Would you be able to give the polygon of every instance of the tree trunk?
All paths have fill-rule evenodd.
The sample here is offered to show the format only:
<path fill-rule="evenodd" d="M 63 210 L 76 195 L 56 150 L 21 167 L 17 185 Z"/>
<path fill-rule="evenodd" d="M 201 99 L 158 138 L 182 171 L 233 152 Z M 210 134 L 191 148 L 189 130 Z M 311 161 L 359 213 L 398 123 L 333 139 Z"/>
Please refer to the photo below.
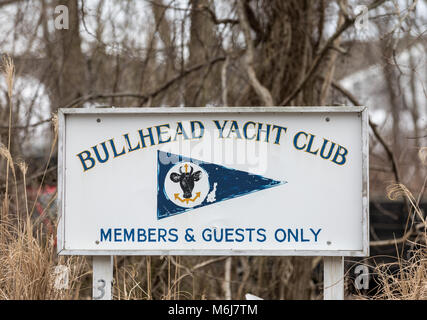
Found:
<path fill-rule="evenodd" d="M 219 46 L 219 42 L 216 36 L 215 26 L 207 12 L 202 9 L 205 7 L 211 7 L 211 0 L 190 0 L 192 10 L 190 14 L 191 21 L 190 30 L 190 40 L 188 45 L 189 55 L 188 68 L 207 61 L 217 56 L 217 49 Z M 202 107 L 212 100 L 212 89 L 220 80 L 220 71 L 217 65 L 216 67 L 209 67 L 198 73 L 194 77 L 189 78 L 185 90 L 185 106 L 190 107 Z"/>
<path fill-rule="evenodd" d="M 64 105 L 83 95 L 87 94 L 87 67 L 85 58 L 81 49 L 81 41 L 79 28 L 80 20 L 80 12 L 77 0 L 59 0 L 54 4 L 59 5 L 64 5 L 68 8 L 69 18 L 69 29 L 55 29 L 53 41 L 46 27 L 44 28 L 46 45 L 49 60 L 53 62 L 52 67 L 51 86 L 49 86 L 51 90 L 51 107 L 53 113 L 59 107 Z"/>

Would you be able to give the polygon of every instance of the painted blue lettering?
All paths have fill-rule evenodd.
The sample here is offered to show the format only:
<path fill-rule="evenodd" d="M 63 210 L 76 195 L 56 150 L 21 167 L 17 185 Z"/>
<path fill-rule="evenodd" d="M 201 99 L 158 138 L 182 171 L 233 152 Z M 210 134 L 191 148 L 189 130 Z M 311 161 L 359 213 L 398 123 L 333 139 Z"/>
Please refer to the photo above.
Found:
<path fill-rule="evenodd" d="M 94 167 L 95 165 L 95 160 L 91 157 L 91 153 L 89 151 L 85 150 L 77 155 L 79 158 L 82 164 L 84 171 L 88 170 Z M 90 165 L 88 166 L 86 165 L 86 161 L 90 161 Z M 84 158 L 83 159 L 82 154 L 86 154 L 87 156 Z"/>
<path fill-rule="evenodd" d="M 183 127 L 181 122 L 178 122 L 177 125 L 176 133 L 175 136 L 174 141 L 176 141 L 178 136 L 178 135 L 182 135 L 185 140 L 188 140 L 189 139 Z"/>
<path fill-rule="evenodd" d="M 294 137 L 294 142 L 293 140 L 294 147 L 298 150 L 303 150 L 306 146 L 306 144 L 305 144 L 301 147 L 298 146 L 298 140 L 300 136 L 301 135 L 305 135 L 307 139 L 307 135 L 308 136 L 305 132 L 301 131 L 302 132 L 298 132 Z"/>
<path fill-rule="evenodd" d="M 313 241 L 317 242 L 318 240 L 317 238 L 319 234 L 322 229 L 318 229 L 318 230 L 316 233 L 311 227 L 310 230 L 313 234 L 315 236 L 315 240 Z"/>
<path fill-rule="evenodd" d="M 282 129 L 286 134 L 287 129 L 286 127 L 282 127 L 280 126 L 274 125 L 272 131 L 274 131 L 274 129 L 278 129 L 277 130 L 276 138 L 274 144 L 280 144 L 280 141 Z"/>
<path fill-rule="evenodd" d="M 111 145 L 113 152 L 114 158 L 115 158 L 122 155 L 126 153 L 125 147 L 123 147 L 122 151 L 119 153 L 117 153 L 116 147 L 114 143 L 114 139 L 110 139 L 109 141 Z"/>
<path fill-rule="evenodd" d="M 301 230 L 301 242 L 307 242 L 311 241 L 308 239 L 304 239 L 303 230 L 302 228 Z"/>
<path fill-rule="evenodd" d="M 267 128 L 266 129 L 262 129 L 263 124 L 262 123 L 258 123 L 258 128 L 256 141 L 260 141 L 260 137 L 263 132 L 266 134 L 264 142 L 269 142 L 269 138 L 271 125 L 269 124 L 266 125 Z"/>
<path fill-rule="evenodd" d="M 152 128 L 150 126 L 148 129 L 147 127 L 148 133 L 149 134 L 144 135 L 143 133 L 143 129 L 138 130 L 139 135 L 140 137 L 142 148 L 145 148 L 146 146 L 145 139 L 148 137 L 150 140 L 150 146 L 156 145 L 155 144 L 152 132 Z"/>
<path fill-rule="evenodd" d="M 100 234 L 101 232 L 100 237 L 100 242 L 105 241 L 111 241 L 111 228 L 109 228 L 107 232 L 102 228 L 101 227 Z"/>
<path fill-rule="evenodd" d="M 341 165 L 345 164 L 346 160 L 346 155 L 348 154 L 348 150 L 345 148 L 341 146 L 339 146 L 332 161 L 333 162 L 339 165 Z M 342 157 L 341 158 L 338 162 L 338 157 Z M 344 153 L 340 153 L 341 149 L 343 152 Z"/>
<path fill-rule="evenodd" d="M 229 132 L 227 138 L 230 138 L 230 136 L 233 132 L 235 134 L 237 139 L 241 139 L 241 136 L 240 131 L 238 126 L 237 121 L 233 120 L 231 124 Z"/>
<path fill-rule="evenodd" d="M 216 126 L 219 131 L 219 138 L 225 138 L 223 137 L 223 133 L 226 123 L 229 121 L 225 120 L 224 121 L 224 122 L 222 126 L 221 127 L 218 120 L 213 120 Z"/>
<path fill-rule="evenodd" d="M 257 239 L 258 242 L 262 242 L 266 241 L 266 237 L 265 232 L 267 231 L 263 228 L 261 228 L 257 230 L 257 233 L 259 237 Z"/>
<path fill-rule="evenodd" d="M 228 242 L 234 242 L 233 235 L 233 230 L 235 229 L 230 228 L 226 228 L 225 231 L 225 241 Z"/>
<path fill-rule="evenodd" d="M 158 134 L 158 144 L 161 144 L 166 143 L 171 141 L 171 138 L 169 134 L 169 138 L 168 136 L 167 140 L 163 140 L 162 135 L 164 134 L 168 134 L 169 132 L 169 130 L 165 131 L 160 130 L 163 128 L 170 128 L 170 125 L 168 124 L 163 124 L 165 125 L 160 125 L 156 126 L 157 136 Z"/>
<path fill-rule="evenodd" d="M 237 228 L 235 232 L 236 236 L 237 236 L 235 240 L 237 242 L 243 242 L 244 240 L 244 234 L 243 236 L 244 229 L 240 228 Z M 237 238 L 238 237 L 240 238 Z"/>
<path fill-rule="evenodd" d="M 191 127 L 192 137 L 194 139 L 199 139 L 203 137 L 204 135 L 204 125 L 199 121 L 191 121 L 190 123 Z M 195 135 L 195 127 L 196 123 L 199 127 L 200 132 L 198 136 Z"/>
<path fill-rule="evenodd" d="M 102 159 L 98 151 L 97 146 L 92 147 L 93 151 L 94 150 L 97 160 L 101 163 L 105 163 L 109 158 L 109 154 L 107 148 L 104 141 L 103 143 L 102 141 L 101 146 L 103 147 L 104 155 L 105 155 L 104 159 Z"/>
<path fill-rule="evenodd" d="M 247 121 L 243 127 L 243 134 L 245 138 L 245 139 L 249 140 L 253 140 L 254 139 L 256 135 L 255 130 L 256 123 L 251 121 Z M 249 138 L 247 134 L 248 127 L 249 125 L 253 125 L 255 127 L 251 130 L 253 130 L 253 134 L 252 137 Z"/>
<path fill-rule="evenodd" d="M 130 231 L 127 231 L 129 230 L 125 228 L 124 230 L 123 241 L 132 241 L 133 243 L 134 239 L 134 229 L 130 229 Z"/>
<path fill-rule="evenodd" d="M 128 152 L 130 152 L 140 149 L 140 143 L 138 142 L 137 146 L 133 147 L 132 148 L 131 143 L 129 138 L 129 134 L 124 134 L 124 137 L 127 143 L 128 147 Z"/>
<path fill-rule="evenodd" d="M 122 235 L 122 229 L 119 228 L 115 228 L 114 231 L 114 241 L 117 242 L 122 242 L 122 239 L 120 238 Z"/>
<path fill-rule="evenodd" d="M 298 241 L 298 229 L 294 230 L 297 232 L 294 234 L 291 229 L 288 229 L 288 242 L 292 241 L 291 240 L 291 234 L 292 236 L 297 243 Z"/>
<path fill-rule="evenodd" d="M 206 242 L 210 242 L 212 239 L 211 230 L 208 228 L 207 228 L 202 231 L 202 236 L 203 240 L 208 241 Z"/>
<path fill-rule="evenodd" d="M 308 143 L 308 145 L 306 151 L 306 152 L 310 153 L 314 155 L 317 155 L 318 151 L 318 149 L 315 151 L 313 151 L 311 150 L 312 146 L 315 136 L 316 135 L 310 134 L 310 139 Z"/>
<path fill-rule="evenodd" d="M 169 241 L 172 242 L 176 242 L 178 240 L 177 229 L 175 228 L 173 228 L 169 230 Z"/>
<path fill-rule="evenodd" d="M 145 242 L 146 240 L 145 229 L 143 229 L 139 228 L 137 231 L 137 241 L 140 242 Z"/>
<path fill-rule="evenodd" d="M 281 242 L 285 241 L 286 239 L 286 232 L 282 229 L 280 228 L 276 230 L 274 236 L 276 240 L 276 241 Z"/>
<path fill-rule="evenodd" d="M 329 159 L 336 144 L 332 142 L 327 156 L 325 156 L 324 152 L 328 143 L 330 141 L 324 138 L 324 140 L 321 148 L 320 155 L 323 159 Z"/>

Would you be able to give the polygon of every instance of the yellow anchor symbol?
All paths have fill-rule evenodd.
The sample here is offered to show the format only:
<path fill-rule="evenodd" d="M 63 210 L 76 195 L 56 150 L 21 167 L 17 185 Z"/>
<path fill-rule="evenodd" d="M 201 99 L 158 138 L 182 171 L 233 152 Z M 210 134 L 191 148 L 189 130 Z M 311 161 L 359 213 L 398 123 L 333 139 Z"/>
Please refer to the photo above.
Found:
<path fill-rule="evenodd" d="M 190 201 L 193 202 L 198 198 L 200 197 L 201 193 L 202 192 L 197 192 L 195 197 L 192 199 L 186 198 L 188 199 L 182 199 L 179 197 L 179 193 L 175 193 L 174 195 L 175 199 L 176 199 L 182 202 L 186 202 L 188 204 Z"/>

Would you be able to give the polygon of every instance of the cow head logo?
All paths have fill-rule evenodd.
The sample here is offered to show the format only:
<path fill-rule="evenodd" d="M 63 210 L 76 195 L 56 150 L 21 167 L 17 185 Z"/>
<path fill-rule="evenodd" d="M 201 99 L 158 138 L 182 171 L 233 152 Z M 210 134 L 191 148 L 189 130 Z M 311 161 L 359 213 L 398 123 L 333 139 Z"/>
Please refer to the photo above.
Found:
<path fill-rule="evenodd" d="M 181 162 L 172 167 L 166 175 L 165 184 L 165 192 L 169 199 L 177 205 L 184 207 L 193 207 L 200 204 L 206 197 L 209 191 L 209 184 L 208 175 L 206 171 L 195 163 L 189 162 Z"/>
<path fill-rule="evenodd" d="M 179 174 L 175 172 L 170 173 L 170 178 L 173 182 L 178 183 L 179 183 L 181 188 L 183 192 L 183 197 L 186 199 L 191 199 L 192 197 L 192 192 L 194 188 L 195 182 L 199 181 L 201 177 L 202 173 L 200 170 L 195 172 L 194 173 L 194 169 L 191 165 L 190 168 L 190 172 L 188 172 L 188 164 L 184 164 L 186 165 L 180 167 L 179 170 Z M 185 168 L 185 172 L 182 171 L 183 168 Z"/>

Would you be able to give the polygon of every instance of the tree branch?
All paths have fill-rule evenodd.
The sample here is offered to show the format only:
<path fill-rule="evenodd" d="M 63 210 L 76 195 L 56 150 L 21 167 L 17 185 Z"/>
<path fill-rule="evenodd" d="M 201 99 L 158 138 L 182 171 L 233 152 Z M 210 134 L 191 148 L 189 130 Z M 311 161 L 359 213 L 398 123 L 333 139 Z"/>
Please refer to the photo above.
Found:
<path fill-rule="evenodd" d="M 210 16 L 214 24 L 218 25 L 221 24 L 229 24 L 234 25 L 239 23 L 239 20 L 227 18 L 225 19 L 218 19 L 215 13 L 207 6 L 202 6 L 201 9 L 207 12 Z"/>
<path fill-rule="evenodd" d="M 250 33 L 250 29 L 248 21 L 246 15 L 243 0 L 239 0 L 237 4 L 240 22 L 241 27 L 244 34 L 245 39 L 247 47 L 246 52 L 246 57 L 245 61 L 247 72 L 249 79 L 251 85 L 265 106 L 273 106 L 274 102 L 271 94 L 268 89 L 263 86 L 259 81 L 256 75 L 254 68 L 254 50 L 252 41 Z"/>
<path fill-rule="evenodd" d="M 386 246 L 395 244 L 402 243 L 406 242 L 410 237 L 413 234 L 411 230 L 406 233 L 400 238 L 396 239 L 390 239 L 384 240 L 370 241 L 370 246 Z"/>
<path fill-rule="evenodd" d="M 0 1 L 0 7 L 6 6 L 7 5 L 16 3 L 24 1 L 25 0 L 2 0 L 4 1 Z"/>
<path fill-rule="evenodd" d="M 309 70 L 305 76 L 290 95 L 283 100 L 279 105 L 285 106 L 289 104 L 299 93 L 303 89 L 305 85 L 308 81 L 315 73 L 321 62 L 330 48 L 333 47 L 333 44 L 338 37 L 351 26 L 352 26 L 358 17 L 364 13 L 362 12 L 355 16 L 351 18 L 345 11 L 343 11 L 345 19 L 344 23 L 339 27 L 337 29 L 333 35 L 329 38 L 325 44 L 316 55 L 312 64 Z M 379 6 L 387 0 L 377 0 L 367 7 L 369 11 Z"/>
<path fill-rule="evenodd" d="M 374 135 L 383 147 L 392 165 L 392 170 L 394 174 L 395 179 L 397 184 L 401 183 L 400 174 L 397 164 L 396 159 L 391 149 L 385 141 L 384 139 L 378 131 L 377 126 L 369 118 L 369 125 L 371 128 Z M 336 82 L 332 81 L 331 85 L 340 92 L 346 97 L 348 98 L 353 105 L 358 106 L 362 105 L 351 93 Z"/>
<path fill-rule="evenodd" d="M 128 97 L 133 98 L 138 98 L 142 100 L 141 105 L 147 101 L 156 97 L 157 95 L 166 90 L 176 82 L 182 79 L 190 74 L 203 68 L 209 66 L 216 64 L 217 62 L 224 61 L 226 58 L 222 56 L 209 61 L 204 63 L 199 64 L 191 68 L 185 70 L 174 77 L 150 93 L 146 94 L 134 93 L 131 92 L 127 93 L 96 93 L 81 97 L 72 101 L 61 108 L 69 108 L 83 103 L 89 101 L 106 98 L 113 98 L 111 97 L 120 98 Z"/>
<path fill-rule="evenodd" d="M 372 130 L 374 135 L 383 147 L 392 165 L 392 171 L 394 175 L 395 180 L 397 184 L 401 184 L 400 174 L 399 169 L 397 165 L 397 161 L 394 154 L 391 149 L 380 134 L 377 128 L 377 125 L 372 122 L 369 117 L 369 125 Z M 351 93 L 334 81 L 333 80 L 332 86 L 339 91 L 351 101 L 356 107 L 361 105 L 357 100 Z M 408 220 L 411 214 L 411 208 L 407 198 L 403 197 L 404 202 L 408 212 Z"/>
<path fill-rule="evenodd" d="M 150 93 L 146 94 L 143 94 L 131 92 L 105 93 L 95 93 L 85 96 L 76 99 L 60 107 L 61 108 L 69 108 L 77 106 L 82 104 L 82 103 L 99 99 L 114 98 L 135 98 L 142 99 L 142 103 L 144 103 L 151 99 L 155 97 L 162 92 L 166 90 L 176 82 L 184 78 L 190 74 L 203 68 L 217 63 L 223 61 L 225 61 L 226 57 L 221 56 L 204 63 L 199 64 L 191 68 L 185 70 L 174 77 Z M 33 127 L 41 125 L 52 120 L 52 118 L 48 118 L 35 123 L 28 126 Z M 27 126 L 15 126 L 11 129 L 23 129 L 27 128 Z M 0 129 L 9 129 L 9 126 L 0 126 Z"/>

